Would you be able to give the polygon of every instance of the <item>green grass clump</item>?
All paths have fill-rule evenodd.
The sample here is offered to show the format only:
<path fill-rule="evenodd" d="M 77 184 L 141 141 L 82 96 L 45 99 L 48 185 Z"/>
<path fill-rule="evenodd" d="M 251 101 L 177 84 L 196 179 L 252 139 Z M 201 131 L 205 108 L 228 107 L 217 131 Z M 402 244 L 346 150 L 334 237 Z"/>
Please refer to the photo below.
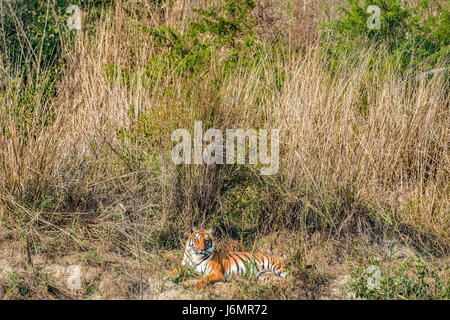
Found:
<path fill-rule="evenodd" d="M 368 278 L 374 275 L 367 271 L 369 267 L 364 264 L 360 264 L 357 269 L 352 272 L 352 280 L 351 287 L 358 298 L 381 300 L 382 299 L 450 299 L 450 282 L 440 277 L 434 269 L 433 269 L 423 261 L 419 259 L 413 261 L 408 261 L 402 264 L 397 268 L 386 270 L 378 266 L 380 270 L 379 286 L 368 286 Z"/>

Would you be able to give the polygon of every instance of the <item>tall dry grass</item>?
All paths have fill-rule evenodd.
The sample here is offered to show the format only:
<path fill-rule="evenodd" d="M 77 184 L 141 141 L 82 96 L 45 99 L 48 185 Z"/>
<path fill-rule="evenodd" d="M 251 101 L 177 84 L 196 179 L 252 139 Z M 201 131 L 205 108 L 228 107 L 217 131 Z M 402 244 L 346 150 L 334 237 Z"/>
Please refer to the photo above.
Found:
<path fill-rule="evenodd" d="M 409 74 L 399 80 L 398 74 L 386 72 L 381 65 L 371 65 L 367 54 L 359 53 L 362 62 L 355 67 L 343 65 L 336 75 L 332 75 L 326 70 L 324 58 L 316 54 L 309 55 L 292 65 L 291 72 L 279 100 L 279 119 L 276 126 L 284 128 L 287 154 L 281 167 L 286 169 L 286 180 L 296 195 L 307 191 L 314 195 L 314 202 L 321 219 L 338 221 L 333 227 L 338 234 L 346 230 L 366 231 L 380 237 L 377 230 L 366 221 L 367 215 L 390 226 L 402 234 L 417 230 L 419 239 L 436 236 L 448 244 L 449 226 L 449 201 L 448 194 L 449 145 L 448 80 L 442 75 L 428 79 L 419 74 Z M 327 209 L 330 198 L 339 209 Z M 374 73 L 378 76 L 374 79 L 369 76 Z M 342 217 L 328 217 L 336 214 Z"/>
<path fill-rule="evenodd" d="M 226 52 L 216 51 L 206 70 L 186 77 L 177 73 L 177 67 L 148 69 L 148 62 L 155 58 L 165 62 L 168 49 L 160 48 L 152 37 L 137 27 L 138 23 L 153 27 L 166 23 L 182 26 L 179 15 L 184 18 L 193 4 L 187 0 L 180 9 L 148 7 L 145 15 L 136 15 L 128 3 L 123 2 L 104 12 L 93 33 L 83 30 L 78 33 L 75 43 L 63 53 L 67 62 L 54 99 L 43 99 L 45 87 L 40 85 L 30 96 L 32 109 L 23 110 L 22 89 L 30 85 L 18 76 L 7 80 L 0 98 L 0 204 L 5 218 L 16 217 L 15 223 L 26 229 L 48 226 L 65 229 L 75 220 L 90 227 L 87 235 L 101 238 L 120 249 L 139 255 L 141 249 L 150 251 L 177 247 L 189 225 L 214 225 L 225 234 L 242 238 L 289 227 L 303 236 L 318 230 L 338 239 L 344 235 L 367 235 L 378 241 L 391 237 L 400 238 L 421 248 L 439 253 L 448 252 L 450 242 L 449 199 L 449 143 L 448 80 L 438 74 L 430 79 L 412 73 L 403 78 L 379 65 L 370 65 L 368 52 L 355 52 L 354 56 L 361 61 L 355 66 L 348 62 L 332 73 L 320 50 L 311 49 L 304 55 L 284 55 L 266 43 L 264 56 L 256 62 L 239 66 L 230 73 L 225 66 Z M 219 128 L 281 128 L 280 171 L 276 176 L 261 177 L 254 166 L 175 166 L 170 159 L 172 131 L 179 128 L 192 130 L 193 120 L 202 120 L 205 126 Z M 275 70 L 284 75 L 282 86 Z"/>

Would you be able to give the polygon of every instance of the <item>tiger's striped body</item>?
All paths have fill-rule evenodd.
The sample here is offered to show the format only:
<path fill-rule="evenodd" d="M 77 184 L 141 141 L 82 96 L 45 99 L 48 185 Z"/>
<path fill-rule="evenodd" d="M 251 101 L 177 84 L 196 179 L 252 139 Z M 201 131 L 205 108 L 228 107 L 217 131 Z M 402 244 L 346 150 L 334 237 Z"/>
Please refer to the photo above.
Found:
<path fill-rule="evenodd" d="M 271 273 L 285 279 L 286 275 L 284 263 L 279 260 L 264 254 L 244 252 L 237 252 L 223 253 L 215 251 L 215 245 L 211 230 L 199 230 L 192 233 L 189 237 L 186 244 L 182 265 L 187 266 L 193 269 L 198 273 L 203 275 L 203 278 L 197 282 L 196 287 L 198 289 L 205 287 L 207 283 L 212 283 L 220 281 L 225 281 L 233 275 L 246 275 L 251 274 L 258 278 L 267 273 Z M 172 274 L 179 273 L 176 268 Z"/>

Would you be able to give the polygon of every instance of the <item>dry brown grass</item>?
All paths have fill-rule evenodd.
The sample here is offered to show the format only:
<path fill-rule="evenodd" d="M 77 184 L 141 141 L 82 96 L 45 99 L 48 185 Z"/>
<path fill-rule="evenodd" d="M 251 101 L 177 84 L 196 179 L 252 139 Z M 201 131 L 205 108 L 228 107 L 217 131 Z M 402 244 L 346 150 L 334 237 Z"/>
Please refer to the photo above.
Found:
<path fill-rule="evenodd" d="M 399 81 L 396 75 L 385 73 L 374 82 L 370 82 L 368 60 L 364 61 L 350 73 L 343 67 L 340 73 L 332 76 L 325 71 L 323 59 L 316 55 L 309 55 L 291 68 L 292 72 L 278 103 L 279 121 L 277 126 L 284 129 L 286 144 L 290 155 L 282 167 L 287 169 L 287 181 L 299 190 L 311 188 L 320 194 L 319 204 L 326 206 L 327 197 L 333 192 L 341 192 L 343 211 L 350 214 L 335 227 L 338 233 L 358 226 L 353 224 L 358 216 L 377 212 L 384 222 L 399 228 L 404 224 L 424 233 L 437 236 L 448 244 L 449 226 L 448 222 L 449 202 L 448 194 L 449 140 L 448 93 L 445 89 L 447 80 L 442 76 L 428 80 L 418 75 L 410 75 L 407 79 Z M 360 101 L 361 94 L 366 94 L 366 105 Z"/>

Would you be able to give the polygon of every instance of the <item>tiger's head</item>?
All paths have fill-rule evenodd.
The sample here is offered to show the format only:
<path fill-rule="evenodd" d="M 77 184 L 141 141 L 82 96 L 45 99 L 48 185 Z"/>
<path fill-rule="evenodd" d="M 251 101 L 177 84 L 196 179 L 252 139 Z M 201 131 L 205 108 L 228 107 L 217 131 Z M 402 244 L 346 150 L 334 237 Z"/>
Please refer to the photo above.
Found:
<path fill-rule="evenodd" d="M 186 251 L 189 255 L 192 262 L 197 263 L 201 261 L 205 260 L 212 255 L 215 249 L 215 241 L 213 235 L 213 229 L 205 230 L 197 230 L 192 227 L 191 232 L 192 232 L 188 239 L 186 243 Z"/>

